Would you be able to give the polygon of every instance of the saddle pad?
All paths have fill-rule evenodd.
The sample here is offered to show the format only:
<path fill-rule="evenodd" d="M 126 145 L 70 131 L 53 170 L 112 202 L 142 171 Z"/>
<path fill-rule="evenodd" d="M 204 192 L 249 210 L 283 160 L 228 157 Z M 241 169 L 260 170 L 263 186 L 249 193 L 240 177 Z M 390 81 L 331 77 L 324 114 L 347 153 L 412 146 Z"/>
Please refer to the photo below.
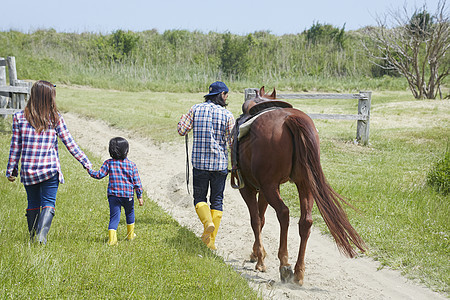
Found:
<path fill-rule="evenodd" d="M 239 127 L 238 141 L 243 137 L 247 135 L 250 130 L 251 126 L 252 123 L 260 116 L 264 114 L 278 108 L 274 107 L 276 108 L 268 109 L 262 111 L 258 114 L 248 120 L 241 125 Z"/>

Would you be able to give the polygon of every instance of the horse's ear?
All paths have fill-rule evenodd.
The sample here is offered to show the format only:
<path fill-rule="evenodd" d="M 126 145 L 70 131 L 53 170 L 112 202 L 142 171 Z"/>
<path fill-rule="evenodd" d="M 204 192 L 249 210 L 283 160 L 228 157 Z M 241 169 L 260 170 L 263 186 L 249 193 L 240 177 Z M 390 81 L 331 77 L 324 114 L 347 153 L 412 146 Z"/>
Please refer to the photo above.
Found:
<path fill-rule="evenodd" d="M 260 97 L 263 97 L 265 94 L 265 88 L 263 85 L 260 90 L 260 94 L 259 92 Z"/>
<path fill-rule="evenodd" d="M 271 98 L 276 99 L 276 92 L 275 87 L 271 95 L 270 96 Z"/>

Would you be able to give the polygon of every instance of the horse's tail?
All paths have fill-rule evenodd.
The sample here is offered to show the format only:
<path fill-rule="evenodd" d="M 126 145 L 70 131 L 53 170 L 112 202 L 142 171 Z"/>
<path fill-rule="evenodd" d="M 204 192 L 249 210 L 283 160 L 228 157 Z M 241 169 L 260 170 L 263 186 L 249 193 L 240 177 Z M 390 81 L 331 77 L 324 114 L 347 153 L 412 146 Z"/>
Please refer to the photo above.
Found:
<path fill-rule="evenodd" d="M 353 244 L 363 252 L 367 247 L 362 239 L 350 223 L 342 205 L 344 203 L 351 206 L 346 200 L 335 191 L 328 183 L 323 172 L 320 162 L 320 153 L 316 129 L 311 120 L 304 120 L 306 119 L 299 116 L 292 115 L 286 118 L 286 124 L 292 133 L 294 138 L 294 163 L 293 172 L 302 172 L 304 177 L 306 175 L 304 190 L 311 192 L 313 197 L 324 220 L 334 238 L 339 250 L 346 256 L 353 257 L 357 254 L 352 245 Z M 310 118 L 305 115 L 307 119 Z"/>

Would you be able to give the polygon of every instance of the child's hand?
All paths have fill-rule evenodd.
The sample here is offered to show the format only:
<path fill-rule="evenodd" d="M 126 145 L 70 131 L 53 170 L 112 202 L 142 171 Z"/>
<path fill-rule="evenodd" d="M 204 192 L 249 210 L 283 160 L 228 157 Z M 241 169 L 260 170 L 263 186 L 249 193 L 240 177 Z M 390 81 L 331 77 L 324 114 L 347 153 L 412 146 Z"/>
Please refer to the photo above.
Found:
<path fill-rule="evenodd" d="M 144 205 L 144 201 L 143 198 L 138 198 L 139 204 L 139 206 L 143 206 Z"/>

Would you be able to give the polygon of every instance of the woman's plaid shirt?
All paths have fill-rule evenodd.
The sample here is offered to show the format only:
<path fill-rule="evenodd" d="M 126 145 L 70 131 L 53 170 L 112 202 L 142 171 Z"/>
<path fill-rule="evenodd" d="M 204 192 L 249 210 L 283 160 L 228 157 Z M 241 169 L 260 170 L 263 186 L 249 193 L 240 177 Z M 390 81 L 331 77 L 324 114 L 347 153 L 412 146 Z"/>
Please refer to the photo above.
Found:
<path fill-rule="evenodd" d="M 109 175 L 109 181 L 107 195 L 130 198 L 134 197 L 134 192 L 135 190 L 138 199 L 142 198 L 143 189 L 136 165 L 126 157 L 124 160 L 109 159 L 105 161 L 99 171 L 89 170 L 91 177 L 98 179 L 104 178 L 105 176 Z"/>
<path fill-rule="evenodd" d="M 227 145 L 230 146 L 231 142 L 231 131 L 235 124 L 235 120 L 231 112 L 223 107 L 208 101 L 193 106 L 188 113 L 182 116 L 177 128 L 179 134 L 183 136 L 193 129 L 193 139 L 192 162 L 193 167 L 200 170 L 217 171 L 228 169 L 228 156 Z"/>
<path fill-rule="evenodd" d="M 58 136 L 71 154 L 87 169 L 91 168 L 91 163 L 85 154 L 78 146 L 72 137 L 68 129 L 62 116 L 59 116 L 59 120 L 55 128 L 50 127 L 46 130 L 38 134 L 25 117 L 23 110 L 13 115 L 12 135 L 9 158 L 6 173 L 7 177 L 11 176 L 14 170 L 17 170 L 20 158 L 21 158 L 21 165 L 20 172 L 21 182 L 25 185 L 33 185 L 45 181 L 59 173 L 59 181 L 64 184 L 64 179 L 61 170 L 58 151 Z"/>

